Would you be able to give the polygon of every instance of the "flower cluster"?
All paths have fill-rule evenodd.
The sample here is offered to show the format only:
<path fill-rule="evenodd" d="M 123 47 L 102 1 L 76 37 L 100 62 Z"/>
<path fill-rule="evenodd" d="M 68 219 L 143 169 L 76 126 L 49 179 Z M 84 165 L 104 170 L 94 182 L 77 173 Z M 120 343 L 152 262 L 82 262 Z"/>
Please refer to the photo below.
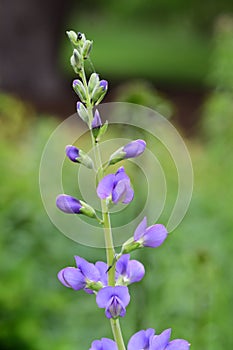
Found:
<path fill-rule="evenodd" d="M 98 221 L 104 227 L 105 240 L 110 244 L 106 248 L 107 262 L 99 261 L 92 263 L 79 256 L 75 256 L 76 267 L 66 267 L 59 271 L 58 278 L 63 285 L 76 291 L 82 290 L 87 293 L 95 296 L 97 306 L 104 309 L 105 315 L 111 322 L 115 341 L 105 338 L 93 341 L 90 350 L 117 350 L 125 349 L 118 318 L 126 316 L 126 309 L 130 301 L 129 284 L 141 281 L 145 274 L 145 269 L 142 263 L 130 258 L 130 253 L 137 249 L 145 247 L 156 248 L 163 244 L 168 234 L 164 224 L 155 224 L 148 226 L 146 216 L 141 220 L 130 238 L 122 244 L 121 251 L 117 254 L 114 247 L 112 236 L 109 209 L 110 204 L 116 205 L 120 202 L 128 206 L 134 198 L 134 192 L 130 179 L 122 165 L 115 173 L 106 172 L 111 166 L 123 160 L 140 156 L 147 149 L 145 140 L 136 139 L 121 147 L 112 154 L 105 165 L 98 163 L 101 157 L 100 152 L 97 159 L 92 160 L 90 156 L 82 150 L 73 145 L 67 145 L 66 150 L 66 155 L 70 161 L 86 167 L 94 171 L 97 179 L 96 193 L 101 202 L 103 212 L 100 219 L 90 204 L 67 194 L 59 194 L 56 200 L 57 207 L 63 212 L 69 214 L 85 215 Z M 95 107 L 103 100 L 108 88 L 107 80 L 100 80 L 98 74 L 94 73 L 87 80 L 84 68 L 84 60 L 89 57 L 92 42 L 86 39 L 84 34 L 71 31 L 67 33 L 73 47 L 73 53 L 71 57 L 71 64 L 80 79 L 73 80 L 73 88 L 80 99 L 77 103 L 77 114 L 86 123 L 90 130 L 93 146 L 99 153 L 98 145 L 102 136 L 107 130 L 107 121 L 103 125 L 99 111 Z M 180 339 L 170 340 L 171 330 L 167 329 L 160 334 L 155 334 L 154 329 L 140 330 L 129 339 L 127 350 L 188 350 L 190 345 L 186 340 Z"/>

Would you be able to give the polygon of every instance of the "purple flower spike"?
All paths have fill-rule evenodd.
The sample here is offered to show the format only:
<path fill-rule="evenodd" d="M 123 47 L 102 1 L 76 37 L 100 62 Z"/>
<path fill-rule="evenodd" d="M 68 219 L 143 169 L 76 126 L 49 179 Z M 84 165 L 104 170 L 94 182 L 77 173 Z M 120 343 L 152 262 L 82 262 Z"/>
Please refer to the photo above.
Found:
<path fill-rule="evenodd" d="M 96 128 L 100 128 L 102 126 L 102 122 L 100 116 L 100 115 L 97 109 L 96 110 L 94 114 L 94 117 L 92 121 L 92 129 Z"/>
<path fill-rule="evenodd" d="M 88 283 L 98 282 L 100 279 L 100 275 L 99 271 L 95 266 L 95 265 L 78 256 L 75 256 L 75 259 L 77 267 L 67 267 L 61 270 L 58 274 L 58 278 L 63 285 L 69 288 L 71 288 L 75 290 L 79 290 L 83 289 L 88 293 L 93 293 L 93 291 L 89 289 L 88 288 Z"/>
<path fill-rule="evenodd" d="M 66 147 L 66 154 L 69 159 L 74 162 L 78 162 L 77 158 L 81 157 L 80 156 L 79 151 L 79 149 L 74 146 L 70 145 L 69 145 L 67 146 Z"/>
<path fill-rule="evenodd" d="M 134 241 L 139 243 L 142 245 L 140 246 L 150 247 L 154 248 L 159 246 L 163 243 L 166 238 L 167 237 L 168 233 L 164 225 L 160 224 L 156 224 L 149 227 L 147 227 L 147 221 L 146 216 L 141 222 L 136 229 L 134 233 Z"/>
<path fill-rule="evenodd" d="M 117 350 L 117 346 L 115 342 L 112 340 L 107 338 L 103 338 L 100 340 L 96 340 L 92 342 L 91 347 L 89 350 Z"/>
<path fill-rule="evenodd" d="M 122 167 L 118 169 L 118 171 L 114 174 L 110 174 L 104 177 L 99 183 L 97 189 L 97 193 L 99 197 L 99 198 L 104 199 L 108 198 L 111 199 L 114 204 L 118 204 L 116 203 L 121 202 L 127 204 L 131 202 L 134 196 L 134 192 L 130 184 L 130 180 L 125 171 L 123 167 Z"/>
<path fill-rule="evenodd" d="M 132 284 L 130 283 L 138 282 L 144 277 L 145 271 L 144 267 L 139 261 L 135 260 L 130 260 L 130 254 L 125 254 L 120 257 L 116 264 L 116 277 L 117 283 L 122 283 L 125 285 Z"/>
<path fill-rule="evenodd" d="M 63 194 L 60 195 L 56 197 L 56 206 L 62 211 L 69 214 L 80 214 L 80 210 L 82 207 L 82 206 L 79 200 L 71 196 Z"/>
<path fill-rule="evenodd" d="M 133 141 L 129 143 L 123 147 L 123 152 L 125 152 L 125 156 L 124 157 L 125 159 L 129 158 L 133 158 L 137 157 L 143 153 L 146 147 L 146 142 L 143 140 L 140 139 Z"/>
<path fill-rule="evenodd" d="M 126 313 L 126 307 L 129 303 L 130 299 L 130 294 L 129 296 L 128 288 L 124 286 L 118 286 L 114 287 L 108 286 L 109 287 L 102 288 L 98 293 L 96 299 L 97 305 L 101 308 L 105 308 L 105 314 L 108 319 L 113 318 L 124 317 Z"/>
<path fill-rule="evenodd" d="M 168 329 L 164 331 L 159 335 L 155 335 L 155 331 L 152 329 L 146 329 L 148 330 L 143 330 L 138 332 L 131 337 L 128 344 L 127 350 L 189 350 L 190 345 L 187 341 L 182 339 L 178 339 L 171 341 L 170 342 L 171 329 Z"/>

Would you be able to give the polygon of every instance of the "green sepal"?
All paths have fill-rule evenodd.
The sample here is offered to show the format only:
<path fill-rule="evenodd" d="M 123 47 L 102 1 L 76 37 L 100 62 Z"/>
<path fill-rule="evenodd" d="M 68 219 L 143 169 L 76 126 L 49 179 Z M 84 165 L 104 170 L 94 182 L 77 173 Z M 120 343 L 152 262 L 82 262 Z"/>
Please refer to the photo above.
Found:
<path fill-rule="evenodd" d="M 86 40 L 83 46 L 82 54 L 84 59 L 87 59 L 88 58 L 92 48 L 93 42 L 94 41 Z"/>
<path fill-rule="evenodd" d="M 122 160 L 125 158 L 126 152 L 123 151 L 123 147 L 122 147 L 119 149 L 111 155 L 108 163 L 109 165 L 113 165 Z"/>
<path fill-rule="evenodd" d="M 86 284 L 86 288 L 90 289 L 96 292 L 97 292 L 101 289 L 103 288 L 103 284 L 100 282 L 87 281 Z"/>
<path fill-rule="evenodd" d="M 80 200 L 80 203 L 82 206 L 80 210 L 80 213 L 91 218 L 96 218 L 99 222 L 99 220 L 95 211 L 91 206 L 84 202 Z"/>
<path fill-rule="evenodd" d="M 92 129 L 92 132 L 94 137 L 97 143 L 98 142 L 99 142 L 102 136 L 106 133 L 108 126 L 108 121 L 106 121 L 102 126 L 95 128 Z"/>
<path fill-rule="evenodd" d="M 93 161 L 92 160 L 86 153 L 79 149 L 79 155 L 81 156 L 76 158 L 77 162 L 85 166 L 90 169 L 93 169 L 94 167 Z"/>
<path fill-rule="evenodd" d="M 132 236 L 130 239 L 125 242 L 122 246 L 121 254 L 126 254 L 131 252 L 137 249 L 142 247 L 142 244 L 140 242 L 136 242 Z"/>

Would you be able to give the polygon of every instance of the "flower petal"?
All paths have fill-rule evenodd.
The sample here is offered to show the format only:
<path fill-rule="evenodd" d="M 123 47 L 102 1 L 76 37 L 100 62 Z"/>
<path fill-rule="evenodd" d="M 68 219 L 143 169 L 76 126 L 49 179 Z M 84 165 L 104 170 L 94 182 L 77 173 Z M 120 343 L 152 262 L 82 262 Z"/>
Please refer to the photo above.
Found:
<path fill-rule="evenodd" d="M 89 350 L 117 350 L 117 346 L 115 342 L 112 340 L 107 338 L 103 338 L 100 340 L 96 340 L 92 342 L 91 347 Z"/>
<path fill-rule="evenodd" d="M 156 225 L 151 226 L 146 229 L 143 239 L 144 242 L 143 245 L 148 247 L 152 247 L 154 248 L 159 246 L 163 243 L 166 238 L 168 234 L 168 233 L 164 225 L 160 224 L 156 224 Z"/>
<path fill-rule="evenodd" d="M 149 349 L 150 342 L 150 338 L 153 337 L 153 336 L 155 332 L 153 329 L 148 329 L 145 331 L 146 330 L 142 330 L 134 334 L 130 339 L 128 345 L 127 350 L 138 350 Z"/>
<path fill-rule="evenodd" d="M 140 155 L 144 152 L 146 146 L 146 142 L 143 140 L 139 140 L 141 139 L 137 140 L 136 140 L 129 143 L 123 147 L 123 151 L 126 153 L 125 158 L 132 158 L 136 157 Z"/>
<path fill-rule="evenodd" d="M 124 254 L 124 256 L 123 254 L 117 262 L 116 265 L 116 271 L 121 275 L 126 275 L 127 271 L 127 269 L 130 257 L 130 254 Z"/>
<path fill-rule="evenodd" d="M 95 265 L 98 270 L 100 274 L 100 280 L 104 286 L 107 286 L 108 282 L 108 278 L 107 271 L 108 267 L 106 263 L 101 261 L 97 261 L 95 264 Z"/>
<path fill-rule="evenodd" d="M 145 216 L 142 221 L 139 224 L 136 229 L 134 233 L 134 240 L 137 241 L 142 237 L 146 230 L 147 226 L 147 219 Z"/>
<path fill-rule="evenodd" d="M 73 214 L 79 214 L 82 207 L 80 201 L 73 197 L 68 195 L 62 194 L 56 197 L 56 206 L 62 211 L 66 213 Z"/>
<path fill-rule="evenodd" d="M 100 275 L 99 271 L 95 266 L 94 264 L 90 263 L 84 259 L 78 256 L 75 256 L 75 259 L 77 267 L 78 267 L 84 276 L 85 277 L 90 280 L 95 282 L 99 281 L 100 277 Z"/>
<path fill-rule="evenodd" d="M 97 194 L 99 198 L 104 199 L 108 197 L 112 194 L 113 186 L 114 188 L 115 179 L 115 175 L 113 174 L 108 174 L 110 175 L 106 175 L 99 183 L 97 189 Z"/>
<path fill-rule="evenodd" d="M 78 268 L 70 267 L 68 267 L 64 269 L 63 268 L 62 277 L 60 280 L 63 284 L 63 280 L 65 281 L 65 285 L 75 290 L 80 290 L 84 288 L 86 284 L 85 279 L 83 275 Z M 60 277 L 59 275 L 58 278 Z"/>
<path fill-rule="evenodd" d="M 176 339 L 172 341 L 171 341 L 166 348 L 166 350 L 189 350 L 190 346 L 190 343 L 189 345 L 188 341 L 181 339 Z"/>
<path fill-rule="evenodd" d="M 165 350 L 166 347 L 169 342 L 169 341 L 171 334 L 171 329 L 168 329 L 164 331 L 159 335 L 155 335 L 152 341 L 151 346 L 151 350 Z"/>
<path fill-rule="evenodd" d="M 78 162 L 77 159 L 78 158 L 80 157 L 79 150 L 79 149 L 74 146 L 70 145 L 67 145 L 66 148 L 66 154 L 69 159 L 74 162 Z"/>
<path fill-rule="evenodd" d="M 143 278 L 145 274 L 145 270 L 143 264 L 136 260 L 130 260 L 128 266 L 127 273 L 130 283 L 133 283 L 138 282 Z"/>

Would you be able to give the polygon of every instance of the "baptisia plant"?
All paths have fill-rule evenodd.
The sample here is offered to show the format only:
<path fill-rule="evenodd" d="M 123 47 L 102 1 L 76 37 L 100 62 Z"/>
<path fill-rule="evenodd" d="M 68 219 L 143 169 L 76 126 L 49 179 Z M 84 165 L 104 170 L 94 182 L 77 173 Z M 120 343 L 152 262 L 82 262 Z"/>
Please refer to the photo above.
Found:
<path fill-rule="evenodd" d="M 130 302 L 130 284 L 138 282 L 144 277 L 145 271 L 143 264 L 131 258 L 130 253 L 137 249 L 146 247 L 157 248 L 164 242 L 168 234 L 164 224 L 154 224 L 148 226 L 146 217 L 139 223 L 131 237 L 123 244 L 119 253 L 115 251 L 111 228 L 111 223 L 109 209 L 109 205 L 128 204 L 134 199 L 134 191 L 130 179 L 122 165 L 116 172 L 111 172 L 111 166 L 121 161 L 142 155 L 146 147 L 146 142 L 140 139 L 134 140 L 116 150 L 105 164 L 102 164 L 99 143 L 108 126 L 107 122 L 103 123 L 99 111 L 96 107 L 103 100 L 108 88 L 108 81 L 100 79 L 99 74 L 93 73 L 87 79 L 84 63 L 89 56 L 92 46 L 92 41 L 86 39 L 84 34 L 69 31 L 68 34 L 73 50 L 70 62 L 75 72 L 78 76 L 73 82 L 73 88 L 79 99 L 77 103 L 77 114 L 89 128 L 93 147 L 95 151 L 95 159 L 91 159 L 85 152 L 73 145 L 67 145 L 66 150 L 66 155 L 70 161 L 86 167 L 94 172 L 97 179 L 96 193 L 101 202 L 102 214 L 99 218 L 91 205 L 68 194 L 59 194 L 56 200 L 57 207 L 65 214 L 84 215 L 98 221 L 102 225 L 106 246 L 106 261 L 99 261 L 92 263 L 79 256 L 75 256 L 75 266 L 65 267 L 58 274 L 58 279 L 66 287 L 78 291 L 82 290 L 88 294 L 95 296 L 97 306 L 104 309 L 104 314 L 110 321 L 114 340 L 103 337 L 99 340 L 93 340 L 89 350 L 147 350 L 188 350 L 190 345 L 186 340 L 180 339 L 170 340 L 171 330 L 167 329 L 160 334 L 156 334 L 154 329 L 140 330 L 131 337 L 126 348 L 122 333 L 119 319 L 127 314 L 127 307 Z"/>

